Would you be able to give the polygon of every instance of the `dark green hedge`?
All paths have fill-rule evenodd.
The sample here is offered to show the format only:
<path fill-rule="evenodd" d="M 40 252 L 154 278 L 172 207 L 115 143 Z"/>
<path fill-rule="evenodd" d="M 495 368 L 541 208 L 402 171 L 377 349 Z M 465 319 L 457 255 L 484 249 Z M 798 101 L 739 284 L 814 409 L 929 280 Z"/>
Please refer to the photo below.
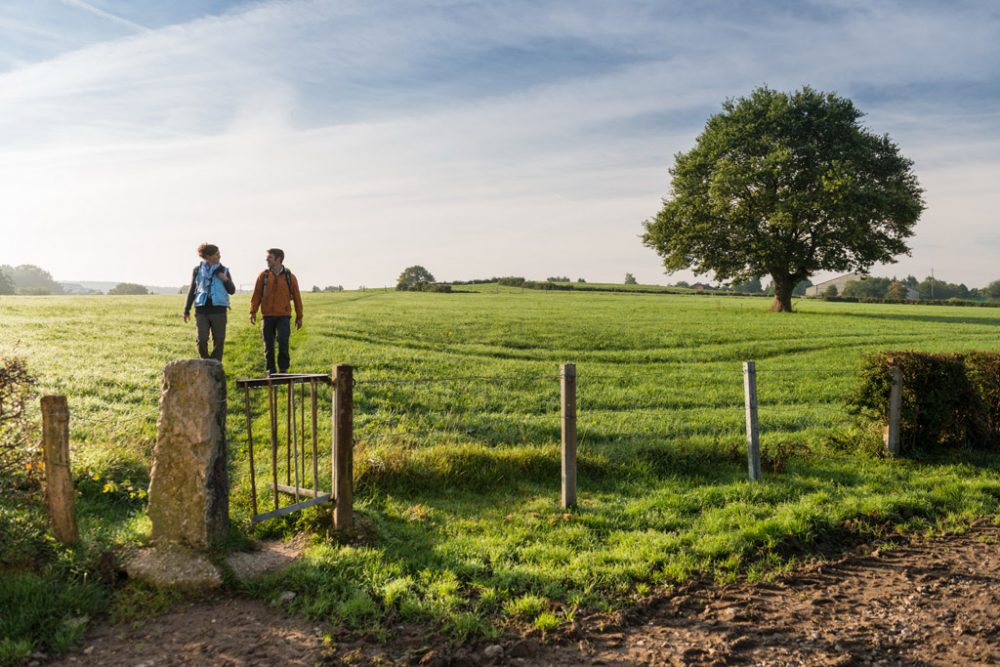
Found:
<path fill-rule="evenodd" d="M 995 308 L 1000 307 L 1000 301 L 988 300 L 982 301 L 956 298 L 940 299 L 902 300 L 878 297 L 819 296 L 811 298 L 819 298 L 825 301 L 849 303 L 894 304 L 905 305 L 924 305 L 966 307 L 980 307 Z"/>
<path fill-rule="evenodd" d="M 900 446 L 902 452 L 947 447 L 994 448 L 1000 446 L 1000 353 L 933 354 L 913 352 L 884 352 L 871 355 L 865 360 L 859 389 L 852 401 L 855 413 L 865 422 L 886 420 L 891 382 L 890 359 L 900 368 L 903 377 L 900 431 Z"/>

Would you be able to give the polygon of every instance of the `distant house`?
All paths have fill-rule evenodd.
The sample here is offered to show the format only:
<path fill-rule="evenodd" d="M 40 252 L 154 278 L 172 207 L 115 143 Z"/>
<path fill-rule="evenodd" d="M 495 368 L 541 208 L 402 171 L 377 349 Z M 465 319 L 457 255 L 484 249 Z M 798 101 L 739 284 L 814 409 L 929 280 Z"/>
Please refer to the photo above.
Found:
<path fill-rule="evenodd" d="M 850 273 L 816 284 L 805 289 L 805 295 L 811 297 L 821 296 L 832 286 L 836 287 L 838 295 L 842 294 L 848 282 L 864 280 L 867 276 L 856 273 Z"/>

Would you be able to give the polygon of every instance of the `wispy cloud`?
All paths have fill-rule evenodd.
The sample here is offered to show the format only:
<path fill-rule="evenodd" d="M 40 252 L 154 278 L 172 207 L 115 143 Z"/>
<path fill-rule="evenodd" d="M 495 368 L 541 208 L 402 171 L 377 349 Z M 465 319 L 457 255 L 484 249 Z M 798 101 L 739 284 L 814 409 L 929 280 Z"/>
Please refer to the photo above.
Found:
<path fill-rule="evenodd" d="M 970 234 L 989 219 L 997 203 L 984 169 L 996 173 L 998 116 L 997 12 L 990 3 L 964 2 L 941 9 L 932 3 L 861 2 L 783 3 L 579 2 L 329 2 L 318 0 L 256 3 L 177 23 L 158 16 L 146 32 L 141 8 L 123 17 L 97 5 L 67 0 L 72 11 L 86 6 L 135 25 L 131 31 L 0 73 L 0 176 L 11 194 L 0 199 L 0 227 L 13 244 L 0 247 L 0 262 L 37 260 L 66 277 L 96 277 L 80 250 L 100 247 L 125 258 L 117 264 L 139 282 L 166 283 L 206 236 L 225 246 L 227 258 L 248 274 L 259 262 L 259 248 L 285 244 L 306 282 L 379 285 L 416 261 L 449 278 L 511 272 L 543 277 L 552 273 L 617 280 L 628 270 L 649 281 L 660 279 L 658 259 L 638 242 L 639 221 L 656 212 L 674 152 L 689 149 L 707 116 L 727 97 L 745 94 L 761 83 L 788 90 L 807 83 L 854 97 L 877 132 L 889 132 L 916 161 L 931 204 L 914 242 L 913 267 L 930 263 L 929 246 L 939 276 L 951 262 L 957 278 L 975 284 L 993 279 L 988 261 L 1000 248 L 987 245 L 971 250 L 952 234 L 957 224 Z"/>
<path fill-rule="evenodd" d="M 107 11 L 101 9 L 93 5 L 82 0 L 62 0 L 63 3 L 71 7 L 83 10 L 92 14 L 137 31 L 144 32 L 149 30 L 146 27 Z"/>

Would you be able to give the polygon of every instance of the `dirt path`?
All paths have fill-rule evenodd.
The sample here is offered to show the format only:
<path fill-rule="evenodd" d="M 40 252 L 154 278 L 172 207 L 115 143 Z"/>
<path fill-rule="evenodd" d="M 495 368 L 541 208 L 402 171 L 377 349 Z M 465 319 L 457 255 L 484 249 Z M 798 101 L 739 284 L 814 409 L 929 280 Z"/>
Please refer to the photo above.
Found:
<path fill-rule="evenodd" d="M 1000 527 L 983 523 L 964 534 L 931 541 L 919 541 L 804 568 L 774 583 L 723 587 L 693 585 L 619 615 L 588 615 L 554 641 L 542 642 L 537 636 L 509 637 L 495 645 L 449 649 L 444 642 L 437 644 L 418 628 L 407 628 L 388 644 L 378 645 L 346 637 L 334 637 L 335 646 L 325 647 L 321 636 L 328 631 L 254 601 L 222 598 L 187 607 L 150 621 L 143 629 L 104 628 L 93 632 L 80 649 L 51 665 L 206 665 L 420 664 L 425 667 L 453 665 L 922 665 L 1000 665 Z"/>

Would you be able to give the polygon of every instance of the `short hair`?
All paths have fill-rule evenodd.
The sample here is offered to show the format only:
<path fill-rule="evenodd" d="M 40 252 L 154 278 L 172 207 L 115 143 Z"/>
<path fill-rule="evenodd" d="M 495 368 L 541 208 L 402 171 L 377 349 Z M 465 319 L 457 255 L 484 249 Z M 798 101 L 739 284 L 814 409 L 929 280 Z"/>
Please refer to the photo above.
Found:
<path fill-rule="evenodd" d="M 214 255 L 219 252 L 218 246 L 213 244 L 207 243 L 203 243 L 198 246 L 197 251 L 198 255 L 203 258 L 207 258 L 209 256 Z"/>
<path fill-rule="evenodd" d="M 267 250 L 267 252 L 277 259 L 279 262 L 283 262 L 285 256 L 283 250 L 278 248 L 272 248 Z"/>

